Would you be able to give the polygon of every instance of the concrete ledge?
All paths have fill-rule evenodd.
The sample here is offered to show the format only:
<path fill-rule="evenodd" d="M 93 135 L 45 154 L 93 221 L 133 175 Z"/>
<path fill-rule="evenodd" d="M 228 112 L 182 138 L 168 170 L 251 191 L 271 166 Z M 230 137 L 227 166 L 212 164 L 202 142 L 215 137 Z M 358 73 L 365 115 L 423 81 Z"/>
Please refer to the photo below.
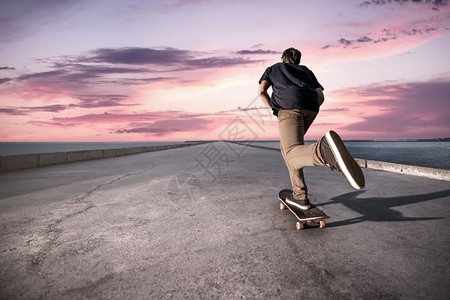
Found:
<path fill-rule="evenodd" d="M 104 149 L 106 150 L 102 150 L 102 157 L 105 158 L 110 158 L 115 157 L 116 149 Z"/>
<path fill-rule="evenodd" d="M 88 160 L 95 159 L 99 159 L 103 158 L 103 154 L 102 150 L 89 150 L 87 156 L 88 154 Z"/>
<path fill-rule="evenodd" d="M 48 153 L 22 155 L 0 156 L 0 173 L 16 170 L 32 168 L 52 165 L 75 162 L 97 159 L 109 158 L 148 152 L 179 148 L 201 144 L 207 142 L 200 142 L 196 143 L 177 144 L 169 145 L 161 145 L 113 149 L 97 150 L 88 150 Z"/>
<path fill-rule="evenodd" d="M 434 179 L 446 181 L 450 181 L 450 171 L 441 169 L 432 168 L 416 166 L 385 162 L 370 160 L 360 159 L 356 159 L 359 165 L 362 167 L 373 169 L 403 174 L 417 176 L 425 177 Z"/>
<path fill-rule="evenodd" d="M 28 154 L 30 155 L 10 156 L 2 157 L 1 162 L 1 171 L 6 170 L 10 170 L 21 169 L 38 167 L 39 165 L 39 154 Z"/>
<path fill-rule="evenodd" d="M 65 163 L 67 160 L 67 153 L 65 152 L 60 152 L 56 153 L 44 153 L 40 154 L 39 159 L 39 166 L 45 166 L 54 164 L 58 164 Z M 18 156 L 16 157 L 21 157 L 19 156 Z"/>
<path fill-rule="evenodd" d="M 85 150 L 87 151 L 75 151 L 67 152 L 67 159 L 66 161 L 67 163 L 81 161 L 88 160 L 88 154 L 89 150 Z"/>
<path fill-rule="evenodd" d="M 408 175 L 419 176 L 434 179 L 446 181 L 450 181 L 450 170 L 432 168 L 416 166 L 393 163 L 363 159 L 356 158 L 355 159 L 362 168 L 366 168 L 385 171 Z M 280 151 L 279 149 L 267 147 L 262 146 L 254 145 L 248 143 L 230 142 L 246 146 L 275 151 Z"/>

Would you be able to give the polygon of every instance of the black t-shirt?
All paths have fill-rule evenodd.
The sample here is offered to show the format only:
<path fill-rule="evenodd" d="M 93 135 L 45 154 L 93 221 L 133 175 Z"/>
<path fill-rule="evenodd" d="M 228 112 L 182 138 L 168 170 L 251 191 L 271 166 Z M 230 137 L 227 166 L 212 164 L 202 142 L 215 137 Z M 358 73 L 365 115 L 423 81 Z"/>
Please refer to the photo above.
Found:
<path fill-rule="evenodd" d="M 324 89 L 318 81 L 312 71 L 307 68 L 306 66 L 289 63 L 277 63 L 267 68 L 259 81 L 260 84 L 263 80 L 270 82 L 272 89 L 271 102 L 275 116 L 279 110 L 296 109 L 305 109 L 317 112 L 319 111 L 319 105 L 317 93 L 315 89 L 318 88 Z"/>

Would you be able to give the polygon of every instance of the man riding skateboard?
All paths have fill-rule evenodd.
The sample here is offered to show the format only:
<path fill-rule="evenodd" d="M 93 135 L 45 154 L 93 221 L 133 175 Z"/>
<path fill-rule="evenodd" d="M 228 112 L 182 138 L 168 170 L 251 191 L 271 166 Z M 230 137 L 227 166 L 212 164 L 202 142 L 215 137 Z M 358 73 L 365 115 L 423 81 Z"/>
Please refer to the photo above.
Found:
<path fill-rule="evenodd" d="M 291 197 L 286 200 L 288 204 L 307 211 L 310 207 L 307 187 L 304 179 L 303 168 L 307 166 L 321 166 L 326 165 L 341 172 L 352 186 L 356 189 L 362 189 L 365 184 L 364 176 L 360 167 L 350 154 L 338 134 L 333 131 L 328 131 L 321 139 L 310 145 L 304 146 L 304 136 L 316 117 L 324 100 L 323 88 L 316 78 L 312 71 L 305 66 L 300 64 L 301 52 L 293 47 L 284 51 L 281 57 L 282 61 L 267 68 L 259 81 L 258 93 L 266 104 L 271 108 L 278 119 L 280 138 L 280 150 L 289 171 L 293 193 Z M 268 87 L 272 87 L 272 96 L 267 93 Z"/>

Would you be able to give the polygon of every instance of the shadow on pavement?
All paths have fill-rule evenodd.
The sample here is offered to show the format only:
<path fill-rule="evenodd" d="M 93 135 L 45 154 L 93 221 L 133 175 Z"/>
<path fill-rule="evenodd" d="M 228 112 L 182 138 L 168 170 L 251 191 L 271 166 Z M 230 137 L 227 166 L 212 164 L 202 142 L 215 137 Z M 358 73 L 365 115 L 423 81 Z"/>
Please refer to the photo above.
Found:
<path fill-rule="evenodd" d="M 359 198 L 357 197 L 365 192 L 363 191 L 358 191 L 345 194 L 333 198 L 328 202 L 319 204 L 317 205 L 324 206 L 339 203 L 362 215 L 356 218 L 335 222 L 330 222 L 329 226 L 336 227 L 349 225 L 366 221 L 385 222 L 410 221 L 418 221 L 444 219 L 441 217 L 406 217 L 399 211 L 392 209 L 396 207 L 419 203 L 450 196 L 450 189 L 442 191 L 424 194 L 385 198 L 381 197 Z"/>

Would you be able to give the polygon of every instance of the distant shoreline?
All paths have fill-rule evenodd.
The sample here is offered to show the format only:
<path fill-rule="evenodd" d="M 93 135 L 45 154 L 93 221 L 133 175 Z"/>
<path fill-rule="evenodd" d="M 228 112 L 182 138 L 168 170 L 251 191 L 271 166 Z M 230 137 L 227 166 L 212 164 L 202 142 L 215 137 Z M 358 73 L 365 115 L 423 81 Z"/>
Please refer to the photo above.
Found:
<path fill-rule="evenodd" d="M 364 139 L 356 140 L 343 140 L 346 142 L 450 142 L 450 138 L 437 138 L 435 139 L 380 139 L 362 140 Z M 279 140 L 280 139 L 276 139 L 272 140 L 240 140 L 236 141 L 228 140 L 231 142 L 247 143 L 256 142 L 278 142 Z M 194 140 L 190 141 L 184 141 L 187 142 L 211 142 L 222 141 L 220 140 Z M 314 142 L 317 140 L 305 140 L 305 142 Z"/>

